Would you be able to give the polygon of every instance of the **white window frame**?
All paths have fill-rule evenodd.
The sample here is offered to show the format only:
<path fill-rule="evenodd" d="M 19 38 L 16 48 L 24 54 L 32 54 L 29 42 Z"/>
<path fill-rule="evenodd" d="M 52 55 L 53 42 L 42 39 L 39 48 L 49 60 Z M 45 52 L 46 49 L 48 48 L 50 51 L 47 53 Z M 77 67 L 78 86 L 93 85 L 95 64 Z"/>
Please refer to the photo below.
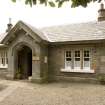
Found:
<path fill-rule="evenodd" d="M 7 51 L 0 51 L 0 68 L 7 68 L 8 66 L 8 62 Z"/>
<path fill-rule="evenodd" d="M 8 55 L 6 50 L 5 52 L 5 66 L 7 69 L 8 65 Z"/>
<path fill-rule="evenodd" d="M 80 49 L 66 50 L 65 53 L 65 68 L 60 70 L 63 72 L 77 72 L 90 73 L 94 73 L 94 70 L 91 70 L 91 58 L 92 60 L 91 53 L 91 49 L 89 48 L 90 49 L 86 48 L 84 49 Z M 90 68 L 84 68 L 84 51 L 87 50 L 88 50 L 90 54 L 89 60 L 90 58 L 89 67 Z M 80 51 L 80 58 L 79 56 L 80 60 L 80 67 L 79 68 L 77 67 L 76 69 L 75 64 L 75 51 Z M 66 51 L 71 51 L 71 67 L 67 67 L 66 64 Z M 77 56 L 77 58 L 78 58 L 78 57 Z"/>
<path fill-rule="evenodd" d="M 83 70 L 91 70 L 91 50 L 89 49 L 84 49 L 83 52 Z M 84 58 L 89 58 L 89 67 L 85 67 L 85 63 Z M 84 51 L 89 51 L 89 57 L 84 57 Z"/>
<path fill-rule="evenodd" d="M 81 56 L 81 50 L 80 50 L 76 49 L 78 50 L 74 50 L 73 54 L 74 53 L 74 58 L 73 57 L 74 61 L 74 65 L 72 66 L 74 66 L 74 70 L 78 70 L 77 71 L 81 69 Z M 76 67 L 76 62 L 79 62 L 80 63 L 78 67 Z M 79 50 L 79 54 L 77 53 L 77 55 L 78 56 L 75 56 L 76 54 L 77 51 L 78 52 Z M 76 59 L 80 59 L 79 61 L 76 61 Z M 79 57 L 78 55 L 79 55 L 80 55 Z"/>
<path fill-rule="evenodd" d="M 65 68 L 72 69 L 72 54 L 71 50 L 67 50 L 66 52 L 65 50 Z M 67 62 L 70 62 L 71 63 L 70 66 L 67 66 Z M 67 55 L 67 51 L 68 52 L 70 52 L 70 57 L 68 53 L 68 57 Z M 67 61 L 67 58 L 70 59 L 71 59 L 71 61 Z"/>

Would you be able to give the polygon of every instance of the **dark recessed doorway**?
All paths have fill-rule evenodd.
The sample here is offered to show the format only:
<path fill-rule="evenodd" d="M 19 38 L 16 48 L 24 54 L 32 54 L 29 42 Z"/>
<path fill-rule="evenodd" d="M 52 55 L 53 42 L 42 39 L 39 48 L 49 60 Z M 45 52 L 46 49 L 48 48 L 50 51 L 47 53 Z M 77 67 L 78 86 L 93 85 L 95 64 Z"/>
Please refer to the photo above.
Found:
<path fill-rule="evenodd" d="M 25 46 L 22 46 L 19 50 L 18 48 L 17 57 L 17 66 L 18 70 L 16 72 L 16 78 L 21 79 L 28 79 L 28 77 L 32 76 L 32 51 L 29 47 Z"/>

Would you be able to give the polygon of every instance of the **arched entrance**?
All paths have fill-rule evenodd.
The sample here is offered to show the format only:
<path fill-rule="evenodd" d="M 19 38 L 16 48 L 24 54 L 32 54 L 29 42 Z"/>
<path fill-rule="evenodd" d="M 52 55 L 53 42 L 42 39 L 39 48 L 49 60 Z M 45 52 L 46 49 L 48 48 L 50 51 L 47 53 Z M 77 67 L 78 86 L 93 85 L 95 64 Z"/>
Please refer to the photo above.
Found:
<path fill-rule="evenodd" d="M 16 69 L 17 67 L 15 78 L 20 79 L 28 79 L 28 77 L 32 76 L 32 51 L 29 47 L 24 45 L 25 46 L 20 46 L 22 47 L 18 48 L 17 53 L 17 60 L 16 67 L 17 65 Z"/>

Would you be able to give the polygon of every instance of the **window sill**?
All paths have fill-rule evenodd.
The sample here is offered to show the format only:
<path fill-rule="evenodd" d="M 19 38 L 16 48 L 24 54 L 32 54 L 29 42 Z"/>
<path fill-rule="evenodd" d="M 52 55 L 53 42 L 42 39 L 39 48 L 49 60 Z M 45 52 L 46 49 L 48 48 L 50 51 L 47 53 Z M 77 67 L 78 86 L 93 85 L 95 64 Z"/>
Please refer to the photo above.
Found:
<path fill-rule="evenodd" d="M 0 69 L 4 68 L 8 68 L 8 66 L 0 66 Z"/>
<path fill-rule="evenodd" d="M 90 69 L 79 69 L 81 70 L 74 69 L 70 69 L 66 68 L 68 69 L 64 68 L 66 69 L 61 69 L 61 72 L 70 72 L 83 73 L 95 73 L 95 71 Z"/>

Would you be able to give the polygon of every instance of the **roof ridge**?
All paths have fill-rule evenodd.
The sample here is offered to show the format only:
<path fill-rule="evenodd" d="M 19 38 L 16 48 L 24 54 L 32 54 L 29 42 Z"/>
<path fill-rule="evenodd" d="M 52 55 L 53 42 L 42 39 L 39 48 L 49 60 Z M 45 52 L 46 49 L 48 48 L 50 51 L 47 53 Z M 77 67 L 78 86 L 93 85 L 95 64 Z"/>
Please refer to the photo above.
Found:
<path fill-rule="evenodd" d="M 48 26 L 43 27 L 39 27 L 38 29 L 42 29 L 55 27 L 61 27 L 73 25 L 88 24 L 93 23 L 97 23 L 97 21 L 88 21 L 90 22 L 86 22 L 74 23 L 68 23 L 56 25 Z M 99 22 L 98 21 L 98 23 L 99 23 Z"/>

